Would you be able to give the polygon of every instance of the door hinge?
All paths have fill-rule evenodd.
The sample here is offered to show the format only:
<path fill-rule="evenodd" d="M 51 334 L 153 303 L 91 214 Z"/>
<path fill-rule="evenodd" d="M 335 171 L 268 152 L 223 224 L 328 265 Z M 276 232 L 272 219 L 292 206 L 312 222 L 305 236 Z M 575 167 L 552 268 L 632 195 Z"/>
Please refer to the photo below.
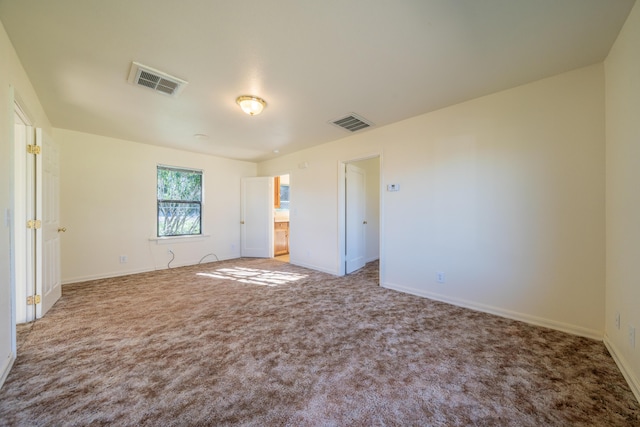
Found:
<path fill-rule="evenodd" d="M 41 227 L 41 220 L 28 220 L 27 223 L 27 228 L 30 229 L 40 229 Z"/>
<path fill-rule="evenodd" d="M 39 295 L 36 295 L 32 296 L 28 296 L 27 299 L 27 305 L 36 305 L 41 303 L 41 296 Z"/>
<path fill-rule="evenodd" d="M 31 145 L 27 145 L 27 152 L 30 154 L 34 154 L 38 155 L 41 154 L 41 147 L 37 145 L 33 145 L 29 144 Z"/>

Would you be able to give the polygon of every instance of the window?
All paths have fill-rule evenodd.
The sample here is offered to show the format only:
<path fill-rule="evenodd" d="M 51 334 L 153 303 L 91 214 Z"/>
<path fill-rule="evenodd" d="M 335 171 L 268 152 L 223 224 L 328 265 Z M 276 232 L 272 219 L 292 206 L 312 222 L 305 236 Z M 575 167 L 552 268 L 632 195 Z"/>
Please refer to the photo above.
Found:
<path fill-rule="evenodd" d="M 288 175 L 283 175 L 284 180 L 279 176 L 274 177 L 274 208 L 276 209 L 289 210 L 289 179 Z"/>
<path fill-rule="evenodd" d="M 288 210 L 289 208 L 289 187 L 288 183 L 287 185 L 282 184 L 281 183 L 279 192 L 280 196 L 280 209 L 283 209 Z"/>
<path fill-rule="evenodd" d="M 202 231 L 201 215 L 202 211 L 202 171 L 163 166 L 157 166 L 157 237 L 201 235 Z"/>

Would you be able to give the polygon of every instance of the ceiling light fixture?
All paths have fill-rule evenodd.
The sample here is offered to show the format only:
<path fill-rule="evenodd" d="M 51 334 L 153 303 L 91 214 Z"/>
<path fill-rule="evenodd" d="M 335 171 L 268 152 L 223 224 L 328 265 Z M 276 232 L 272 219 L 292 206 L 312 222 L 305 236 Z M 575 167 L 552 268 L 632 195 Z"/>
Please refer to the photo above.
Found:
<path fill-rule="evenodd" d="M 246 95 L 237 97 L 236 101 L 243 111 L 251 116 L 260 114 L 266 106 L 266 102 L 262 99 L 258 97 Z"/>

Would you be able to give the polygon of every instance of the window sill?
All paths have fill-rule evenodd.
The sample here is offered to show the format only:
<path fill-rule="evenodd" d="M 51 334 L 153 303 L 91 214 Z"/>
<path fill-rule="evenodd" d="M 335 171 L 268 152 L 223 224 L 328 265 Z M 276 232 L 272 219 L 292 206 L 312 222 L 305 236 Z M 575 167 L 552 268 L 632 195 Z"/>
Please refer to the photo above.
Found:
<path fill-rule="evenodd" d="M 158 244 L 165 244 L 178 242 L 185 241 L 193 241 L 202 240 L 210 237 L 210 235 L 201 234 L 203 235 L 182 236 L 178 236 L 156 237 L 150 237 L 148 241 L 154 241 Z"/>

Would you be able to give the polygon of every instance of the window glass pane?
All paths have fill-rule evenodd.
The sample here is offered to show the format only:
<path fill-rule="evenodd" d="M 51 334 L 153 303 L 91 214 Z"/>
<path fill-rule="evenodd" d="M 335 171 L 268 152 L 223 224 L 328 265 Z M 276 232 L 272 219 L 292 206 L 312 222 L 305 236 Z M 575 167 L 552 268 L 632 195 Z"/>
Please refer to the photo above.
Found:
<path fill-rule="evenodd" d="M 158 167 L 158 200 L 172 200 L 195 201 L 201 201 L 202 175 L 201 171 L 193 171 Z"/>
<path fill-rule="evenodd" d="M 280 209 L 287 210 L 289 209 L 289 185 L 281 185 L 280 188 Z"/>
<path fill-rule="evenodd" d="M 169 202 L 158 202 L 158 236 L 169 236 L 188 235 L 201 234 L 201 207 L 199 203 Z"/>
<path fill-rule="evenodd" d="M 281 185 L 280 188 L 280 201 L 289 201 L 289 185 Z"/>
<path fill-rule="evenodd" d="M 200 235 L 201 231 L 202 171 L 158 166 L 157 171 L 157 232 L 159 237 L 171 236 Z"/>

